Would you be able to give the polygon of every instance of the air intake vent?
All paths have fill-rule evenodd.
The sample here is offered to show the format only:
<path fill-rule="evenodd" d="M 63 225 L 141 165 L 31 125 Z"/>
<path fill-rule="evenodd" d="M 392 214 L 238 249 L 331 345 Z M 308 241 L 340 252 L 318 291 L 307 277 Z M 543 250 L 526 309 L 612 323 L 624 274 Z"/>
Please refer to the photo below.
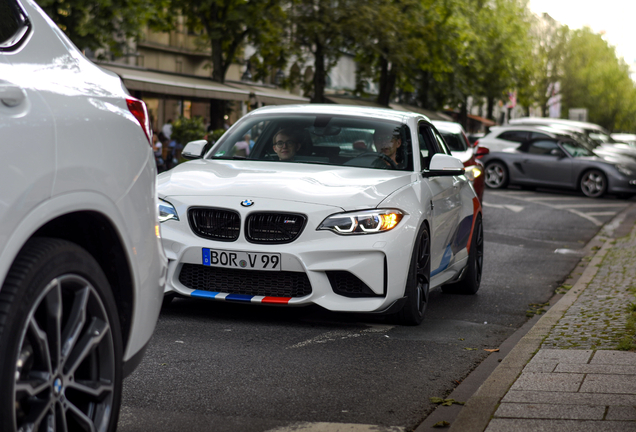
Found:
<path fill-rule="evenodd" d="M 241 220 L 240 215 L 236 212 L 222 209 L 195 207 L 188 210 L 188 221 L 193 232 L 198 236 L 208 239 L 223 241 L 234 241 L 239 237 Z"/>
<path fill-rule="evenodd" d="M 240 294 L 260 296 L 287 297 L 301 297 L 311 294 L 312 290 L 308 277 L 305 272 L 267 271 L 232 269 L 191 264 L 184 264 L 179 274 L 179 281 L 185 286 L 191 289 L 236 294 Z"/>
<path fill-rule="evenodd" d="M 383 295 L 377 294 L 370 289 L 366 284 L 357 277 L 351 273 L 346 271 L 328 271 L 326 272 L 334 293 L 338 294 L 345 297 L 355 298 L 364 297 L 383 297 Z"/>
<path fill-rule="evenodd" d="M 301 234 L 306 222 L 306 218 L 304 215 L 287 213 L 252 213 L 247 217 L 246 233 L 246 237 L 249 242 L 265 244 L 275 244 L 288 243 L 293 241 Z"/>

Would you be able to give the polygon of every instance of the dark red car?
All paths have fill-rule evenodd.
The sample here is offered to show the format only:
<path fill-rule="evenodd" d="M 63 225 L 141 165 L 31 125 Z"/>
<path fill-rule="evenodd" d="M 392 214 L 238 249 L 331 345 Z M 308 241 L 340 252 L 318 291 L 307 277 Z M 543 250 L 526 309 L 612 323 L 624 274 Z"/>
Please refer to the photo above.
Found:
<path fill-rule="evenodd" d="M 471 181 L 479 199 L 483 201 L 484 186 L 485 184 L 484 167 L 479 158 L 489 153 L 488 148 L 480 147 L 478 141 L 473 144 L 470 143 L 462 127 L 459 123 L 433 120 L 432 123 L 442 136 L 451 151 L 452 155 L 460 159 L 463 163 L 465 167 L 467 176 Z"/>

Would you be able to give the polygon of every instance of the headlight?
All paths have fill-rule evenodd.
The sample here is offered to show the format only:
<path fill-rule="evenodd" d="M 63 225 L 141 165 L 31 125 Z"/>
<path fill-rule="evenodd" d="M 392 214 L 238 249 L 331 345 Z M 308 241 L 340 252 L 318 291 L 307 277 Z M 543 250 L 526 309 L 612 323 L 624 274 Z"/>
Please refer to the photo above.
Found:
<path fill-rule="evenodd" d="M 473 183 L 475 179 L 481 175 L 482 175 L 482 167 L 477 165 L 472 165 L 474 166 L 466 167 L 465 170 L 465 174 L 468 179 Z"/>
<path fill-rule="evenodd" d="M 624 175 L 627 176 L 631 176 L 634 172 L 626 167 L 621 165 L 616 165 L 616 168 L 619 173 Z"/>
<path fill-rule="evenodd" d="M 179 220 L 177 212 L 174 206 L 170 203 L 164 200 L 159 198 L 158 203 L 159 217 L 159 221 L 162 223 L 168 220 Z"/>
<path fill-rule="evenodd" d="M 392 229 L 399 224 L 404 215 L 401 211 L 394 209 L 381 209 L 377 210 L 372 210 L 335 214 L 328 217 L 323 221 L 317 229 L 320 230 L 330 230 L 339 234 L 367 234 L 388 231 Z"/>

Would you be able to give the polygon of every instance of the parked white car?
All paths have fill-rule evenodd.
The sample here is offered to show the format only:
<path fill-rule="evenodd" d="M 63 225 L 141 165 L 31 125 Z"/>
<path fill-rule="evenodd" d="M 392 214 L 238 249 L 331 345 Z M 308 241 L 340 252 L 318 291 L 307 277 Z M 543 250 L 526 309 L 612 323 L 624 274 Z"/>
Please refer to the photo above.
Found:
<path fill-rule="evenodd" d="M 400 323 L 417 326 L 423 319 L 431 288 L 442 286 L 445 291 L 475 294 L 480 286 L 483 256 L 483 235 L 480 202 L 465 175 L 462 162 L 453 156 L 427 118 L 419 114 L 380 109 L 326 105 L 263 107 L 244 116 L 201 158 L 205 141 L 188 143 L 182 154 L 194 159 L 158 176 L 163 242 L 170 263 L 165 294 L 216 300 L 295 306 L 316 304 L 332 311 L 393 314 Z M 242 137 L 248 133 L 256 143 L 248 151 Z"/>
<path fill-rule="evenodd" d="M 546 118 L 534 117 L 524 117 L 510 120 L 510 124 L 515 126 L 522 125 L 542 125 L 560 128 L 570 129 L 575 128 L 584 134 L 588 142 L 596 145 L 593 151 L 599 154 L 599 150 L 621 154 L 636 159 L 636 147 L 624 142 L 620 142 L 614 139 L 607 130 L 599 125 L 593 123 L 576 121 L 565 119 Z"/>
<path fill-rule="evenodd" d="M 541 125 L 535 124 L 516 123 L 508 125 L 492 127 L 489 133 L 478 141 L 479 146 L 488 148 L 492 152 L 504 151 L 508 149 L 516 149 L 523 143 L 533 139 L 562 138 L 567 137 L 575 140 L 598 156 L 611 162 L 633 164 L 636 153 L 632 152 L 627 152 L 623 149 L 610 144 L 600 144 L 588 137 L 583 129 L 569 125 L 558 123 Z"/>
<path fill-rule="evenodd" d="M 0 11 L 0 139 L 3 154 L 0 163 L 0 355 L 0 431 L 90 430 L 107 432 L 116 428 L 122 389 L 122 379 L 136 367 L 153 332 L 162 302 L 167 261 L 160 242 L 155 186 L 156 168 L 150 145 L 148 117 L 144 103 L 128 95 L 117 75 L 104 71 L 86 59 L 32 0 L 2 0 Z"/>

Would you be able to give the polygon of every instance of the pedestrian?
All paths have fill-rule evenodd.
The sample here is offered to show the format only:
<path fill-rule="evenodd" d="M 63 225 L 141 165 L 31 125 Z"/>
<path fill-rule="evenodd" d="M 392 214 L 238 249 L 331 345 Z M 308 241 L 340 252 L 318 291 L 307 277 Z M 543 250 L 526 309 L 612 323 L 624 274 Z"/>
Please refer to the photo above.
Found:
<path fill-rule="evenodd" d="M 170 140 L 172 132 L 172 119 L 168 119 L 167 121 L 162 127 L 161 131 L 166 138 L 166 139 Z"/>
<path fill-rule="evenodd" d="M 153 148 L 154 155 L 157 168 L 158 172 L 161 172 L 165 170 L 165 163 L 163 157 L 163 145 L 159 138 L 157 134 L 153 132 L 152 136 Z"/>

